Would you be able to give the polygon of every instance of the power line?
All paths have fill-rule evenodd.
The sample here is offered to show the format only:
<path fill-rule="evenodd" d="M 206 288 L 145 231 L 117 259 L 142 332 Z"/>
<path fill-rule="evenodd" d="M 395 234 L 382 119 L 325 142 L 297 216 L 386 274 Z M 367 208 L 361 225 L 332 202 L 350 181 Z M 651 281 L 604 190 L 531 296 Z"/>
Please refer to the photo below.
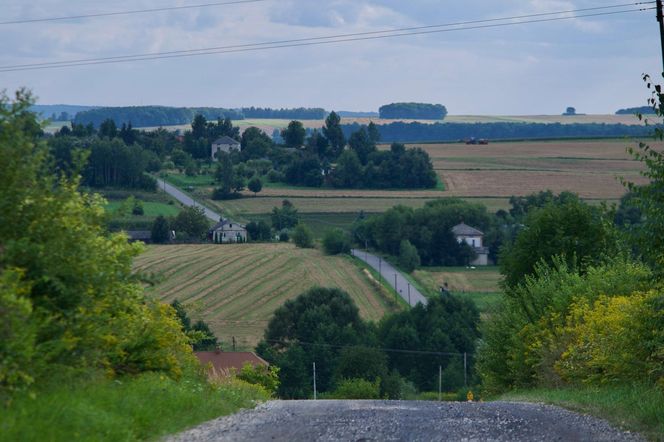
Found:
<path fill-rule="evenodd" d="M 183 56 L 204 51 L 206 56 L 208 52 L 215 51 L 250 48 L 273 45 L 280 45 L 355 37 L 385 34 L 400 32 L 422 31 L 428 29 L 470 25 L 495 22 L 539 17 L 610 9 L 654 3 L 654 1 L 649 1 L 588 8 L 544 13 L 540 13 L 498 18 L 468 21 L 454 22 L 442 24 L 364 32 L 339 34 L 319 37 L 313 37 L 247 44 L 233 45 L 176 51 L 158 52 L 119 56 L 72 60 L 57 62 L 51 62 L 6 66 L 0 66 L 0 69 L 31 67 L 103 61 L 109 60 L 142 59 L 146 57 L 157 57 L 182 54 Z M 566 17 L 560 19 L 582 18 L 586 16 Z M 474 29 L 472 28 L 463 28 L 457 30 Z M 513 24 L 530 23 L 528 22 L 520 22 Z M 407 35 L 418 35 L 414 32 Z M 644 9 L 633 10 L 640 11 Z M 440 30 L 443 32 L 448 30 Z"/>
<path fill-rule="evenodd" d="M 363 348 L 380 350 L 386 352 L 427 355 L 446 356 L 463 356 L 465 353 L 455 352 L 443 352 L 419 350 L 414 350 L 396 349 L 375 347 L 356 345 L 338 345 L 319 343 L 304 342 L 299 340 L 290 342 L 275 340 L 264 340 L 266 342 L 285 345 L 294 344 L 317 347 L 336 348 L 356 348 L 360 347 Z"/>
<path fill-rule="evenodd" d="M 269 0 L 237 0 L 235 1 L 231 1 L 192 5 L 183 6 L 165 7 L 148 9 L 124 11 L 67 16 L 57 17 L 15 20 L 0 22 L 0 25 L 25 24 L 42 22 L 65 21 L 69 20 L 93 18 L 126 15 L 169 11 L 211 7 L 243 4 L 252 3 L 264 2 Z"/>
<path fill-rule="evenodd" d="M 166 52 L 86 59 L 29 64 L 0 66 L 0 72 L 8 72 L 47 69 L 140 61 L 198 56 L 205 55 L 249 52 L 273 49 L 300 47 L 349 42 L 373 40 L 397 37 L 472 30 L 493 28 L 585 18 L 614 15 L 651 10 L 656 8 L 652 7 L 560 17 L 554 17 L 505 23 L 496 23 L 447 29 L 431 29 L 435 28 L 455 26 L 473 23 L 481 23 L 519 19 L 526 16 L 509 17 L 500 19 L 491 19 L 449 24 L 433 25 L 415 28 L 405 28 L 389 30 L 335 35 L 331 36 L 248 44 Z M 546 15 L 567 14 L 582 10 L 571 10 L 558 12 L 534 14 L 530 17 Z M 593 9 L 615 8 L 620 6 L 608 6 Z M 430 29 L 410 32 L 411 29 Z M 642 4 L 654 2 L 639 2 L 631 5 Z"/>

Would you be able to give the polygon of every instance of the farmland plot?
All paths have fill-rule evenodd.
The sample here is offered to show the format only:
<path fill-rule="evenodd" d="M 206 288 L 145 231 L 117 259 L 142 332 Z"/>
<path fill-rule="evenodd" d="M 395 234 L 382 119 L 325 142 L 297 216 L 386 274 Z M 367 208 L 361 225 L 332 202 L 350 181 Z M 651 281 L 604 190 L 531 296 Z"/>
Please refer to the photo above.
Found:
<path fill-rule="evenodd" d="M 349 258 L 324 256 L 317 250 L 296 248 L 289 244 L 242 244 L 238 245 L 180 245 L 152 246 L 136 260 L 135 265 L 137 271 L 160 275 L 163 281 L 147 291 L 167 303 L 177 299 L 189 307 L 193 317 L 204 319 L 227 347 L 234 335 L 240 348 L 253 348 L 260 339 L 274 311 L 286 301 L 292 299 L 313 286 L 338 287 L 348 292 L 358 307 L 363 318 L 376 321 L 393 308 L 393 304 L 381 294 L 375 290 L 366 276 Z"/>

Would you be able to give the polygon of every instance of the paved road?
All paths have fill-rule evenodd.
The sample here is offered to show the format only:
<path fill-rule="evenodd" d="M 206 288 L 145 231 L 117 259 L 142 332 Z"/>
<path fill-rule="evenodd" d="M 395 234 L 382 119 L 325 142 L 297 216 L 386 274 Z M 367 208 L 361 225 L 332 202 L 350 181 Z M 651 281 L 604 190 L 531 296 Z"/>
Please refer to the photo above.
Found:
<path fill-rule="evenodd" d="M 176 187 L 173 186 L 166 182 L 162 179 L 158 178 L 157 180 L 159 189 L 167 193 L 175 198 L 183 204 L 187 206 L 196 206 L 201 207 L 204 209 L 206 217 L 215 222 L 220 222 L 221 215 L 213 211 L 198 203 L 189 196 Z"/>
<path fill-rule="evenodd" d="M 644 441 L 638 434 L 619 431 L 600 419 L 575 413 L 556 407 L 538 404 L 498 402 L 485 403 L 415 402 L 397 401 L 273 401 L 261 405 L 254 410 L 243 411 L 235 415 L 214 420 L 168 439 L 172 442 L 251 441 L 455 441 Z"/>
<path fill-rule="evenodd" d="M 414 287 L 410 283 L 400 272 L 387 262 L 376 256 L 361 250 L 354 249 L 350 252 L 358 258 L 365 262 L 377 271 L 400 295 L 410 306 L 416 306 L 418 303 L 427 304 L 427 299 Z M 396 274 L 396 283 L 395 281 Z"/>

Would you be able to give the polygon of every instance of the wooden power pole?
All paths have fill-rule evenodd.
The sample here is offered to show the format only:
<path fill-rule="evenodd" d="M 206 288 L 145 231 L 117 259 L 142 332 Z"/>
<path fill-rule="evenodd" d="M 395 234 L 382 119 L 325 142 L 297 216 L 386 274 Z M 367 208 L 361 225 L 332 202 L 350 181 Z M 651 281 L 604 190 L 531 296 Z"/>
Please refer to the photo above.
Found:
<path fill-rule="evenodd" d="M 661 42 L 662 58 L 663 69 L 664 67 L 664 17 L 663 0 L 656 0 L 657 18 L 658 23 L 659 21 L 660 35 Z M 664 73 L 664 68 L 663 71 Z"/>

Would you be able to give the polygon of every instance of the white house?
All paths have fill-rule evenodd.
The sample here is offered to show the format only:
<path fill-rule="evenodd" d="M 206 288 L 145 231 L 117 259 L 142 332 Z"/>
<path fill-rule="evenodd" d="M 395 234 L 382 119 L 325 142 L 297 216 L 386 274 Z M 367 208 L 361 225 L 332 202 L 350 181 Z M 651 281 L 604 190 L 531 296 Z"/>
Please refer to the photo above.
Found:
<path fill-rule="evenodd" d="M 247 242 L 247 233 L 246 226 L 227 219 L 224 219 L 213 227 L 210 232 L 210 239 L 217 244 L 240 243 Z"/>
<path fill-rule="evenodd" d="M 211 148 L 211 156 L 214 161 L 216 158 L 216 154 L 220 151 L 227 153 L 229 153 L 234 150 L 241 150 L 241 143 L 227 136 L 223 136 L 212 143 Z"/>
<path fill-rule="evenodd" d="M 464 242 L 473 248 L 477 256 L 475 260 L 470 263 L 472 265 L 481 266 L 485 266 L 489 264 L 488 254 L 489 256 L 489 248 L 483 246 L 483 232 L 464 223 L 460 223 L 452 228 L 452 232 L 459 243 Z"/>

